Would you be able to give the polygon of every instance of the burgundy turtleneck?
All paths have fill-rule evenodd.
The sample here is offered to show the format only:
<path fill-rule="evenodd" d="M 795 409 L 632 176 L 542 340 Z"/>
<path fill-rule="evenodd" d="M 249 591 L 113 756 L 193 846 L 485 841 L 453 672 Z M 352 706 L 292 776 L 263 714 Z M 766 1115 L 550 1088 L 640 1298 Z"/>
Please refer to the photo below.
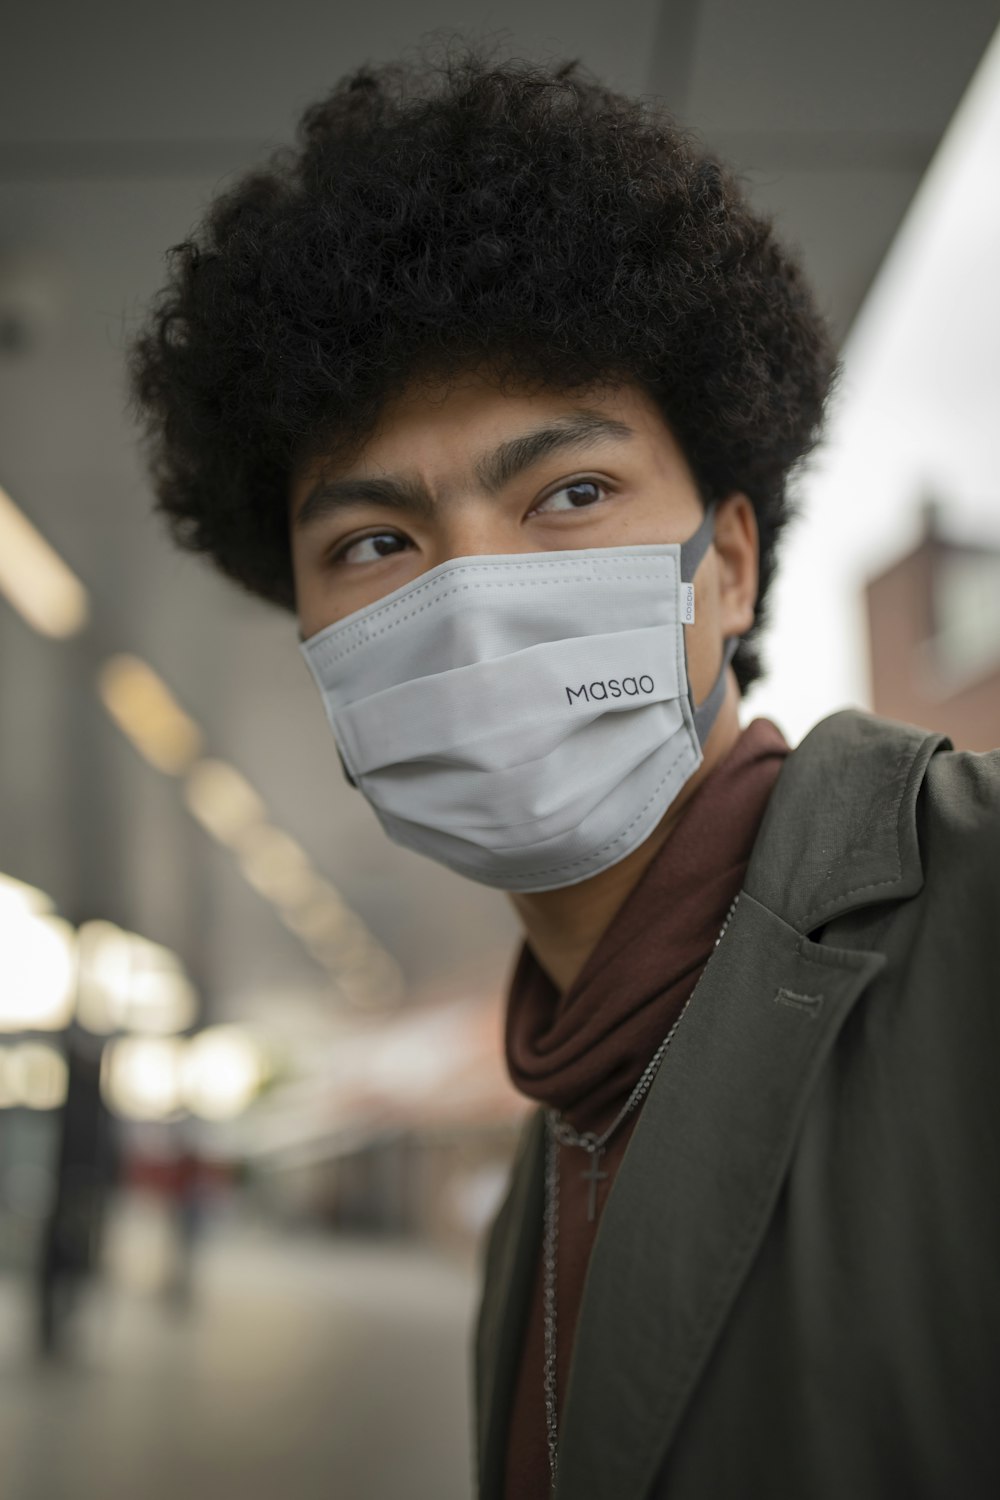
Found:
<path fill-rule="evenodd" d="M 517 1090 L 545 1106 L 557 1108 L 578 1131 L 603 1132 L 613 1121 L 686 1002 L 711 953 L 730 906 L 740 888 L 767 802 L 790 747 L 775 724 L 761 717 L 747 726 L 729 753 L 700 784 L 670 834 L 600 939 L 571 987 L 561 996 L 526 943 L 521 950 L 511 983 L 506 1018 L 507 1066 Z M 594 1221 L 587 1220 L 588 1188 L 580 1176 L 590 1161 L 584 1150 L 561 1145 L 557 1291 L 557 1397 L 560 1416 L 585 1274 L 600 1215 L 642 1105 L 623 1120 L 607 1143 Z M 505 1476 L 505 1500 L 549 1500 L 550 1486 L 543 1389 L 544 1345 L 541 1259 L 539 1255 L 512 1402 Z"/>

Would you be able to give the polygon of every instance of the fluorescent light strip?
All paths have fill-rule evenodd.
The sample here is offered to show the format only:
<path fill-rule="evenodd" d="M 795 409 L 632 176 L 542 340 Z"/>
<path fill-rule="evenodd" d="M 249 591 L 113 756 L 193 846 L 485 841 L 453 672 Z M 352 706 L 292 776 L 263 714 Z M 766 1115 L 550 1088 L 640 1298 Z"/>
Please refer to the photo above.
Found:
<path fill-rule="evenodd" d="M 152 667 L 138 657 L 122 654 L 111 658 L 103 665 L 98 678 L 98 691 L 106 709 L 137 750 L 156 768 L 168 774 L 179 775 L 189 768 L 201 750 L 201 734 L 196 724 L 180 706 L 169 689 Z"/>
<path fill-rule="evenodd" d="M 28 624 L 40 633 L 53 638 L 68 638 L 82 631 L 89 617 L 89 601 L 85 587 L 4 490 L 0 486 L 0 590 Z"/>
<path fill-rule="evenodd" d="M 367 970 L 372 991 L 384 987 L 391 1003 L 397 1003 L 403 986 L 398 967 L 358 916 L 345 907 L 338 892 L 315 871 L 305 851 L 291 836 L 267 822 L 264 802 L 236 768 L 219 759 L 200 759 L 202 733 L 153 668 L 139 657 L 122 654 L 107 659 L 98 676 L 98 691 L 107 711 L 145 759 L 161 771 L 183 777 L 183 797 L 190 812 L 207 831 L 234 854 L 244 879 L 275 908 L 280 919 L 299 936 L 310 953 L 342 986 L 352 1000 L 363 990 Z M 316 907 L 326 908 L 318 924 Z"/>

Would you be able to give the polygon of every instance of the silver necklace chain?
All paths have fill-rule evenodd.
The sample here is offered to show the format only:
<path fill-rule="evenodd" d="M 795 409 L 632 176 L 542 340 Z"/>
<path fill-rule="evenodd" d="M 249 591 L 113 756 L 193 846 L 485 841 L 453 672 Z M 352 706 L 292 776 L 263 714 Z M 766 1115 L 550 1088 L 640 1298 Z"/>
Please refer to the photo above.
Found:
<path fill-rule="evenodd" d="M 607 1141 L 648 1092 L 668 1046 L 697 989 L 697 983 L 612 1124 L 599 1137 L 593 1132 L 578 1133 L 554 1108 L 546 1111 L 548 1134 L 545 1182 L 544 1245 L 543 1254 L 544 1282 L 543 1299 L 545 1367 L 543 1384 L 545 1401 L 548 1450 L 552 1489 L 555 1490 L 558 1462 L 558 1437 L 556 1369 L 557 1327 L 556 1296 L 556 1266 L 558 1235 L 559 1144 L 586 1149 L 591 1158 L 590 1169 L 582 1175 L 590 1184 L 588 1219 L 592 1222 L 595 1216 L 597 1184 L 608 1176 L 597 1169 Z M 738 904 L 738 894 L 730 906 L 713 948 L 713 953 L 723 938 Z"/>

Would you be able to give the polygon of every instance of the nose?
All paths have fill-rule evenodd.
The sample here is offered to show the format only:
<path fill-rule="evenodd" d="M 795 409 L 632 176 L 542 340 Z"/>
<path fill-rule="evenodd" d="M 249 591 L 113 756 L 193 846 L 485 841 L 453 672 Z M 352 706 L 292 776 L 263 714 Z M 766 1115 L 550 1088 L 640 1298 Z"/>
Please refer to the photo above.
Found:
<path fill-rule="evenodd" d="M 493 503 L 470 500 L 454 510 L 436 538 L 429 566 L 462 557 L 511 554 L 538 550 L 532 543 L 529 532 Z"/>

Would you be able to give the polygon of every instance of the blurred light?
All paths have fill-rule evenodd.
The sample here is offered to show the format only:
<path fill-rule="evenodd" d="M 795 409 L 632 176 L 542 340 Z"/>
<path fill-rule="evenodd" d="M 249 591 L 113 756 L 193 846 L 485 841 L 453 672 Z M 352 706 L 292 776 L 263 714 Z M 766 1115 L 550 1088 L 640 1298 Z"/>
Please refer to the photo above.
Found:
<path fill-rule="evenodd" d="M 290 835 L 269 825 L 262 825 L 249 830 L 240 838 L 238 848 L 240 869 L 247 880 L 259 893 L 278 905 L 287 906 L 308 897 L 315 877 L 307 854 Z"/>
<path fill-rule="evenodd" d="M 199 754 L 202 736 L 195 723 L 180 706 L 161 678 L 147 663 L 132 655 L 120 654 L 109 659 L 100 670 L 97 689 L 108 712 L 139 752 L 156 768 L 169 774 L 181 774 Z"/>
<path fill-rule="evenodd" d="M 309 899 L 303 905 L 284 909 L 279 913 L 285 925 L 299 936 L 310 954 L 333 978 L 344 999 L 353 1006 L 366 1009 L 391 1009 L 399 1004 L 405 989 L 402 973 L 394 958 L 378 943 L 360 918 L 346 906 L 337 890 L 324 880 L 317 878 L 313 883 Z"/>
<path fill-rule="evenodd" d="M 356 1007 L 367 1009 L 388 1010 L 398 1007 L 404 995 L 405 985 L 402 973 L 398 964 L 385 950 L 376 949 L 368 957 L 362 968 L 336 973 L 337 982 L 349 1002 Z"/>
<path fill-rule="evenodd" d="M 339 974 L 358 971 L 368 964 L 376 953 L 380 952 L 358 919 L 354 918 L 339 934 L 304 940 L 308 951 L 322 964 L 334 970 Z"/>
<path fill-rule="evenodd" d="M 263 1062 L 259 1048 L 251 1036 L 237 1026 L 221 1025 L 205 1029 L 188 1042 L 181 1069 L 181 1096 L 191 1112 L 207 1119 L 219 1120 L 232 1118 L 244 1111 L 259 1090 L 264 1080 Z"/>
<path fill-rule="evenodd" d="M 87 593 L 80 581 L 0 486 L 0 590 L 28 623 L 42 634 L 56 638 L 66 638 L 78 633 L 87 622 L 89 609 Z"/>
<path fill-rule="evenodd" d="M 264 822 L 266 814 L 263 802 L 251 785 L 236 768 L 224 761 L 216 759 L 201 759 L 190 769 L 184 783 L 184 799 L 193 816 L 218 840 L 225 845 L 234 845 L 249 828 Z"/>
<path fill-rule="evenodd" d="M 17 1103 L 9 1077 L 8 1060 L 11 1051 L 10 1047 L 0 1045 L 0 1108 L 10 1107 Z"/>
<path fill-rule="evenodd" d="M 123 1024 L 131 1030 L 142 1033 L 166 1035 L 185 1030 L 197 1019 L 198 1008 L 196 991 L 190 981 L 180 970 L 158 969 L 154 967 L 135 975 L 130 1001 Z"/>
<path fill-rule="evenodd" d="M 77 1003 L 77 1019 L 87 1030 L 99 1035 L 108 1034 L 117 1028 L 127 994 L 131 970 L 130 946 L 127 934 L 110 921 L 94 920 L 82 924 L 78 932 L 79 981 Z"/>
<path fill-rule="evenodd" d="M 70 1022 L 75 998 L 76 972 L 76 941 L 72 926 L 62 919 L 48 915 L 34 915 L 22 908 L 0 904 L 0 1031 L 61 1029 Z"/>
<path fill-rule="evenodd" d="M 184 780 L 184 801 L 193 815 L 215 839 L 235 852 L 241 873 L 250 885 L 276 908 L 276 913 L 285 926 L 302 940 L 312 957 L 334 977 L 351 1003 L 366 1007 L 396 1004 L 403 991 L 402 977 L 392 957 L 384 953 L 359 917 L 346 906 L 339 892 L 315 870 L 306 851 L 292 836 L 266 821 L 266 810 L 262 799 L 239 771 L 226 761 L 206 758 L 192 766 Z M 342 984 L 344 969 L 350 969 L 350 977 Z M 363 972 L 369 964 L 375 965 L 370 976 Z"/>
<path fill-rule="evenodd" d="M 307 941 L 321 941 L 327 938 L 333 939 L 347 931 L 356 919 L 346 906 L 337 891 L 325 881 L 314 878 L 304 896 L 303 902 L 282 908 L 281 918 L 285 925 L 298 936 Z"/>
<path fill-rule="evenodd" d="M 367 957 L 378 950 L 373 938 L 359 918 L 349 911 L 339 926 L 332 934 L 313 941 L 312 945 L 315 950 L 324 950 L 344 968 L 358 965 L 366 961 Z"/>
<path fill-rule="evenodd" d="M 0 1048 L 0 1105 L 20 1105 L 33 1109 L 43 1110 L 61 1107 L 65 1102 L 68 1086 L 68 1067 L 62 1054 L 49 1044 L 37 1042 L 25 1042 L 8 1048 Z"/>
<path fill-rule="evenodd" d="M 163 1120 L 176 1113 L 180 1106 L 180 1086 L 181 1064 L 186 1043 L 179 1038 L 127 1037 L 109 1043 L 102 1056 L 101 1089 L 108 1108 L 122 1117 L 140 1120 Z"/>
<path fill-rule="evenodd" d="M 5 874 L 0 874 L 0 912 L 24 915 L 40 915 L 52 913 L 54 909 L 54 903 L 43 891 Z"/>
<path fill-rule="evenodd" d="M 178 956 L 167 948 L 105 921 L 92 921 L 82 925 L 79 932 L 79 986 L 77 1013 L 80 1024 L 96 1034 L 107 1034 L 119 1028 L 145 1033 L 168 1034 L 186 1029 L 197 1017 L 197 997 Z"/>

